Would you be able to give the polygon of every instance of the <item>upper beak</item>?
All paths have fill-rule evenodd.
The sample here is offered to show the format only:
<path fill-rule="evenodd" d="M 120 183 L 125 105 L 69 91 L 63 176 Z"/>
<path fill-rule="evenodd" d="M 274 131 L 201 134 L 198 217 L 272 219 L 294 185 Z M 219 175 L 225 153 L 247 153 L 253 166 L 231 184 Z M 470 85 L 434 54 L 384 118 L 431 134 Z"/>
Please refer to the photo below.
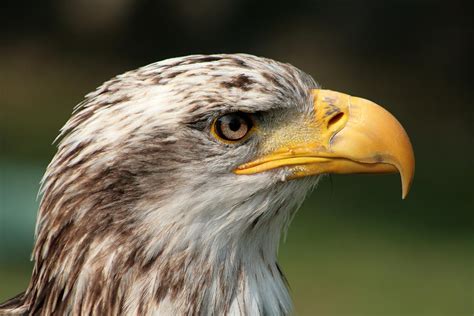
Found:
<path fill-rule="evenodd" d="M 234 172 L 238 174 L 253 174 L 281 167 L 291 167 L 293 178 L 326 173 L 385 173 L 400 172 L 402 184 L 402 198 L 406 197 L 413 179 L 415 163 L 413 150 L 409 139 L 403 127 L 389 112 L 371 101 L 341 93 L 328 90 L 312 89 L 315 118 L 309 125 L 313 127 L 306 129 L 305 133 L 312 133 L 306 137 L 297 137 L 306 141 L 294 141 L 295 137 L 288 135 L 288 142 L 281 144 L 279 149 L 251 162 L 239 166 Z"/>

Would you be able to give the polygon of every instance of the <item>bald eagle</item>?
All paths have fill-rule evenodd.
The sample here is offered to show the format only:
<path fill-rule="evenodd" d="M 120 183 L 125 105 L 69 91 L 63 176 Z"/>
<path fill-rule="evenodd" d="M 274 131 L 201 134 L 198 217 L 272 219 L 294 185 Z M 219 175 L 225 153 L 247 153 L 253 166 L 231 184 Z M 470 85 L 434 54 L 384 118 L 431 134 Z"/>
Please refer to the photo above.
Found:
<path fill-rule="evenodd" d="M 196 55 L 165 60 L 117 76 L 86 96 L 61 131 L 58 149 L 43 178 L 33 254 L 34 267 L 27 291 L 0 305 L 0 314 L 46 315 L 285 315 L 291 312 L 292 306 L 284 276 L 277 262 L 277 250 L 281 234 L 309 191 L 324 173 L 380 173 L 397 172 L 401 173 L 403 197 L 407 194 L 414 172 L 414 156 L 410 142 L 403 128 L 394 117 L 381 107 L 367 100 L 323 89 L 307 74 L 288 64 L 244 54 L 217 54 L 213 55 Z"/>

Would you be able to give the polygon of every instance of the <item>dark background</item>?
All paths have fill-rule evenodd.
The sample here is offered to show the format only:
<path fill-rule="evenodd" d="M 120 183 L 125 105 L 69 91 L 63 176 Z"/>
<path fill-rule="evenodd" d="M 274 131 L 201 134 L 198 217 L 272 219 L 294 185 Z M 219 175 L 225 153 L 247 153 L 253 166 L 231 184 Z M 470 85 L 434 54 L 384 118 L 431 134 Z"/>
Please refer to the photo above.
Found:
<path fill-rule="evenodd" d="M 77 103 L 87 93 L 114 75 L 165 58 L 198 53 L 245 52 L 291 63 L 309 73 L 324 87 L 367 98 L 385 106 L 402 122 L 411 138 L 415 151 L 417 162 L 414 184 L 407 200 L 402 201 L 399 179 L 395 176 L 334 176 L 326 178 L 304 204 L 289 231 L 287 241 L 281 245 L 280 258 L 290 283 L 297 315 L 474 315 L 474 288 L 473 117 L 473 38 L 472 7 L 463 2 L 403 1 L 262 1 L 214 0 L 194 1 L 78 0 L 60 1 L 2 1 L 0 12 L 0 301 L 25 289 L 31 270 L 29 259 L 32 246 L 37 203 L 35 199 L 42 173 L 55 152 L 51 143 Z"/>

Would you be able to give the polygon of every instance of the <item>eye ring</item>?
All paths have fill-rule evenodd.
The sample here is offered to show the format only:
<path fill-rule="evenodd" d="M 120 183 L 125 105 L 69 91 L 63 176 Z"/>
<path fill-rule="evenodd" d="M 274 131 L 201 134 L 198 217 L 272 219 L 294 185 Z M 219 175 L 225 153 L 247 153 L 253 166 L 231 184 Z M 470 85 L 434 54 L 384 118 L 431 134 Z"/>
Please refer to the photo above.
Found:
<path fill-rule="evenodd" d="M 253 128 L 253 121 L 248 113 L 240 112 L 234 112 L 232 113 L 228 113 L 216 118 L 212 124 L 211 131 L 214 137 L 220 141 L 226 143 L 233 143 L 241 141 L 248 135 Z"/>

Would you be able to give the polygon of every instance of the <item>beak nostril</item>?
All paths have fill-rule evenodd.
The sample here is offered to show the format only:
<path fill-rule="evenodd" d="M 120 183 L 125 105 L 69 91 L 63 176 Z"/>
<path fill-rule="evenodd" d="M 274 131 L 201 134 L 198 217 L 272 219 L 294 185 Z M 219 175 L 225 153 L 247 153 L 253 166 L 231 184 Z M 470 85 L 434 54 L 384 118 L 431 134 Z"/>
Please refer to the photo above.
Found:
<path fill-rule="evenodd" d="M 327 124 L 327 128 L 329 128 L 337 123 L 343 118 L 344 114 L 343 112 L 339 112 L 330 119 Z"/>

